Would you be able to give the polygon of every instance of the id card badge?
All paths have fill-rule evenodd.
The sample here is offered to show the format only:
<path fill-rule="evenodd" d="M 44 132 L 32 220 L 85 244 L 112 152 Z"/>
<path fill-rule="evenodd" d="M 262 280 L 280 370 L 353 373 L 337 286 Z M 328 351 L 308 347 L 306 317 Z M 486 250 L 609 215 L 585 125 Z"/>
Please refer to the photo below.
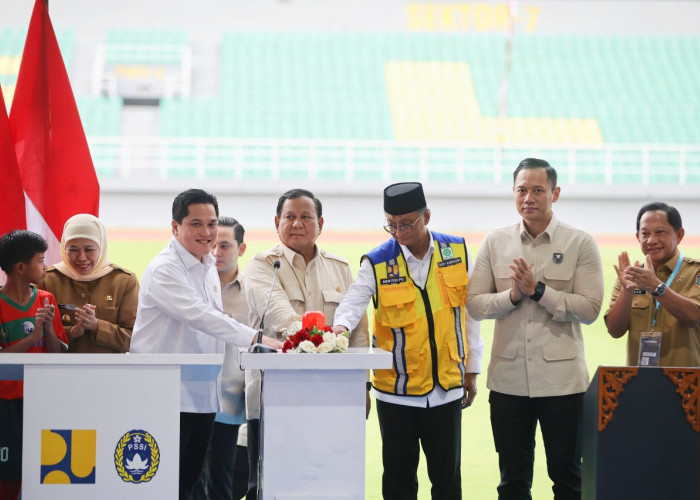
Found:
<path fill-rule="evenodd" d="M 643 333 L 640 338 L 639 357 L 639 366 L 658 367 L 661 349 L 661 332 L 652 332 Z"/>

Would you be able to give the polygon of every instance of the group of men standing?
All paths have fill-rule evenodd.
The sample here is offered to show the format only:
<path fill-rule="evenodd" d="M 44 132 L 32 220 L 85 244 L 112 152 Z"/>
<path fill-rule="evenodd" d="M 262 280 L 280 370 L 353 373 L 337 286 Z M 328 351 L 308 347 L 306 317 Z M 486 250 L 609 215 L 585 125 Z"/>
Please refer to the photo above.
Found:
<path fill-rule="evenodd" d="M 527 158 L 514 170 L 513 196 L 521 221 L 487 234 L 473 266 L 464 238 L 428 230 L 431 214 L 420 182 L 395 183 L 384 190 L 384 228 L 392 237 L 364 255 L 355 281 L 345 260 L 318 247 L 316 241 L 324 226 L 321 202 L 308 190 L 294 189 L 281 195 L 274 218 L 280 244 L 248 261 L 244 284 L 235 260 L 245 251 L 241 226 L 240 239 L 233 237 L 236 227 L 219 218 L 216 198 L 200 189 L 183 192 L 173 202 L 172 243 L 150 263 L 143 275 L 131 352 L 226 353 L 222 378 L 215 383 L 189 382 L 182 385 L 180 499 L 202 490 L 217 499 L 217 477 L 230 486 L 231 476 L 217 476 L 220 462 L 231 471 L 238 425 L 242 423 L 242 379 L 234 349 L 253 343 L 266 306 L 263 343 L 281 348 L 280 339 L 299 330 L 304 311 L 321 310 L 336 333 L 351 331 L 350 346 L 369 346 L 366 310 L 371 298 L 374 311 L 372 344 L 393 354 L 393 368 L 374 371 L 368 390 L 374 391 L 382 440 L 382 494 L 385 499 L 416 499 L 418 490 L 417 467 L 422 446 L 435 499 L 461 499 L 461 414 L 475 399 L 483 346 L 478 320 L 496 319 L 487 381 L 493 437 L 499 457 L 501 499 L 529 499 L 533 475 L 535 431 L 539 422 L 556 499 L 581 498 L 581 445 L 579 435 L 584 391 L 588 384 L 581 325 L 593 323 L 601 309 L 604 289 L 601 257 L 592 236 L 555 218 L 551 207 L 561 195 L 555 169 L 543 160 Z M 605 322 L 613 338 L 628 334 L 628 362 L 637 364 L 640 341 L 652 331 L 660 344 L 659 363 L 700 367 L 700 262 L 684 257 L 676 247 L 684 236 L 679 213 L 661 202 L 643 206 L 637 219 L 637 235 L 647 262 L 631 264 L 626 253 L 619 256 L 618 279 Z M 245 376 L 246 416 L 249 472 L 246 498 L 257 498 L 260 374 L 251 372 Z M 224 250 L 222 233 L 234 241 Z M 232 270 L 224 253 L 235 254 Z M 213 432 L 217 437 L 207 453 Z"/>

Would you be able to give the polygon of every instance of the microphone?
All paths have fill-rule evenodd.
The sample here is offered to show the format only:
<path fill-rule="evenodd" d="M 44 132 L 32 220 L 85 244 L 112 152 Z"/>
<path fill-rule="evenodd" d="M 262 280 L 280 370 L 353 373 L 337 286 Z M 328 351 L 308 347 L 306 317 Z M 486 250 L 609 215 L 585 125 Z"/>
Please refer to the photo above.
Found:
<path fill-rule="evenodd" d="M 266 303 L 261 316 L 256 343 L 249 348 L 247 352 L 256 353 L 275 353 L 278 351 L 272 347 L 263 344 L 262 341 L 264 326 L 264 318 L 269 305 L 272 293 L 276 280 L 278 271 L 281 264 L 279 260 L 275 260 L 273 264 L 274 270 L 273 278 Z"/>

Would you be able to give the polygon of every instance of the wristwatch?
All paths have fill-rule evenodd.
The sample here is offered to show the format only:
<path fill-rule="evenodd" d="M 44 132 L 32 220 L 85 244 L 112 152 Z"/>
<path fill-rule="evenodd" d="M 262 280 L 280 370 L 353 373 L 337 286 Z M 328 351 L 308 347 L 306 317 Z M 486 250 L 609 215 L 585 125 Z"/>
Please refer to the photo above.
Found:
<path fill-rule="evenodd" d="M 536 285 L 534 294 L 530 295 L 529 298 L 534 301 L 537 302 L 541 299 L 545 291 L 546 286 L 543 282 L 539 281 L 538 281 Z"/>
<path fill-rule="evenodd" d="M 668 286 L 664 283 L 660 283 L 650 294 L 654 297 L 659 297 L 663 295 L 666 291 Z"/>

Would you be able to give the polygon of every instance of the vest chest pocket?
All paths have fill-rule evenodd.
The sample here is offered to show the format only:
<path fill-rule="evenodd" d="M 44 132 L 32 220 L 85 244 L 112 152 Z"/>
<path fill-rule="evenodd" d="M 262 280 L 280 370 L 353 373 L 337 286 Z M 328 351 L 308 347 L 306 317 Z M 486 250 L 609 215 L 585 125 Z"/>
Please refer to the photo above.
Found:
<path fill-rule="evenodd" d="M 415 307 L 416 293 L 412 286 L 408 285 L 384 285 L 379 287 L 379 298 L 381 314 L 380 318 L 382 325 L 390 327 L 401 327 L 413 323 L 415 319 Z"/>
<path fill-rule="evenodd" d="M 457 265 L 444 267 L 439 272 L 441 287 L 443 291 L 443 297 L 451 307 L 460 307 L 465 305 L 467 290 L 468 276 L 467 271 L 465 266 L 458 264 Z"/>

